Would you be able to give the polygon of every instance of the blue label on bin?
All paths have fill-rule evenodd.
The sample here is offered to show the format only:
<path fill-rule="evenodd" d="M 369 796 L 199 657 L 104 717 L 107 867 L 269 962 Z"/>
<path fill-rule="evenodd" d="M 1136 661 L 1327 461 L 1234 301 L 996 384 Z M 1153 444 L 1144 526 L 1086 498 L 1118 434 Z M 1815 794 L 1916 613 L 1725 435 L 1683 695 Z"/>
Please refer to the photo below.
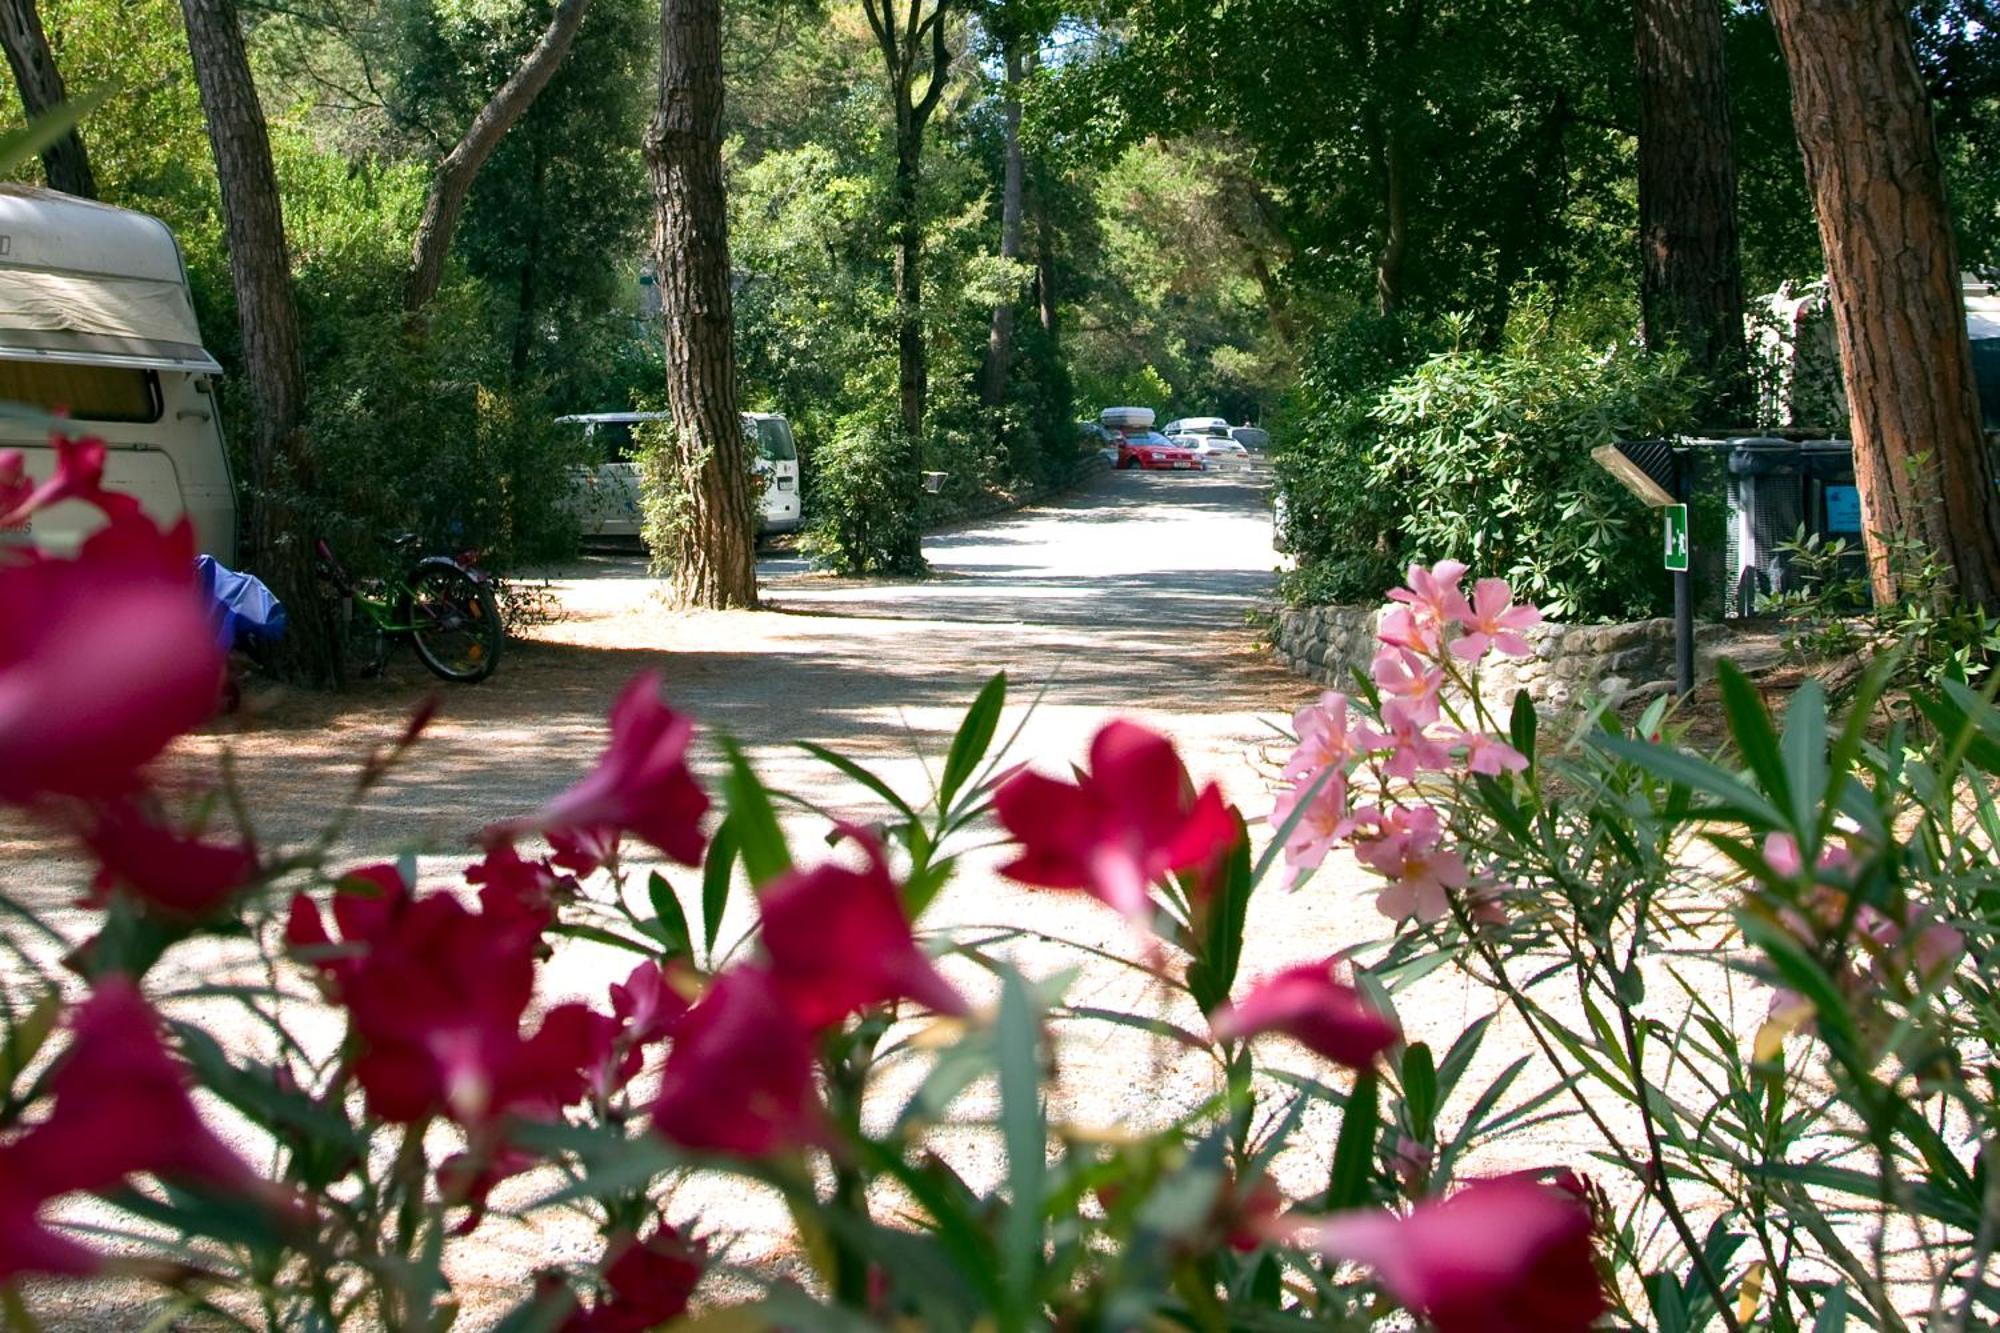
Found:
<path fill-rule="evenodd" d="M 1830 534 L 1860 534 L 1862 530 L 1861 509 L 1858 488 L 1853 485 L 1830 485 L 1825 488 L 1826 528 Z"/>

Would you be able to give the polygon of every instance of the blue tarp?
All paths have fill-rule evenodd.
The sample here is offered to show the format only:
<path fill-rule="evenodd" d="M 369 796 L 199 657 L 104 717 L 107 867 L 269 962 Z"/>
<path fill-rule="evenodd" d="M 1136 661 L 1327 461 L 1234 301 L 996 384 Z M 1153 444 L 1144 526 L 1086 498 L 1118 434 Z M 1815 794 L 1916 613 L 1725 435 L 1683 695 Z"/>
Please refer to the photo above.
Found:
<path fill-rule="evenodd" d="M 214 604 L 218 637 L 225 648 L 237 647 L 247 641 L 273 641 L 283 636 L 287 626 L 287 610 L 265 584 L 253 576 L 229 570 L 207 554 L 196 560 L 197 579 Z"/>

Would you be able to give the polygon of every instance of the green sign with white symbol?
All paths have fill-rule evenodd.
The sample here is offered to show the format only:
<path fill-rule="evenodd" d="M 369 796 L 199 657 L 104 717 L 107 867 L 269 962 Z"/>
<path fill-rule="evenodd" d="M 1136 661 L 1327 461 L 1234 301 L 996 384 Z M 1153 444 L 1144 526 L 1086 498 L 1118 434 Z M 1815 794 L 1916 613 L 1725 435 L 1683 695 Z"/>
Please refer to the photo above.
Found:
<path fill-rule="evenodd" d="M 1668 571 L 1685 572 L 1690 568 L 1689 557 L 1688 513 L 1686 504 L 1675 504 L 1663 507 L 1664 523 L 1664 566 Z"/>

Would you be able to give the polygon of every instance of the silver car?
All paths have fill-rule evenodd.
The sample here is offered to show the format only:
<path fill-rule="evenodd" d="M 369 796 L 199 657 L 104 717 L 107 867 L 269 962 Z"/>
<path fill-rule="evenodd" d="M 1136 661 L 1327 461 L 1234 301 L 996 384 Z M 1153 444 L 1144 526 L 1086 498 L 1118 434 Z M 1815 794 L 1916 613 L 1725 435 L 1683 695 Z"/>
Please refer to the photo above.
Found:
<path fill-rule="evenodd" d="M 560 424 L 581 425 L 601 461 L 572 469 L 575 483 L 566 506 L 578 519 L 586 538 L 639 538 L 644 530 L 635 428 L 642 423 L 670 420 L 664 412 L 616 412 L 572 415 L 557 419 Z M 799 465 L 796 444 L 785 416 L 770 413 L 744 413 L 745 440 L 752 446 L 751 467 L 764 481 L 759 533 L 778 533 L 796 530 L 801 518 Z"/>

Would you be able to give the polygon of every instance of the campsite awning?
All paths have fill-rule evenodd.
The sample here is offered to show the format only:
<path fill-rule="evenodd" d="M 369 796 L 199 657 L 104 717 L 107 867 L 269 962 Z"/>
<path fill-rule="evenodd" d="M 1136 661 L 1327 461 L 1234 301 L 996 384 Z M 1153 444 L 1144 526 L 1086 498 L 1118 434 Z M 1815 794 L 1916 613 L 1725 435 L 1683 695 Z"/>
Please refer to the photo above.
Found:
<path fill-rule="evenodd" d="M 204 349 L 184 284 L 147 277 L 81 273 L 40 268 L 0 268 L 0 359 L 95 363 L 220 375 L 222 369 Z"/>

